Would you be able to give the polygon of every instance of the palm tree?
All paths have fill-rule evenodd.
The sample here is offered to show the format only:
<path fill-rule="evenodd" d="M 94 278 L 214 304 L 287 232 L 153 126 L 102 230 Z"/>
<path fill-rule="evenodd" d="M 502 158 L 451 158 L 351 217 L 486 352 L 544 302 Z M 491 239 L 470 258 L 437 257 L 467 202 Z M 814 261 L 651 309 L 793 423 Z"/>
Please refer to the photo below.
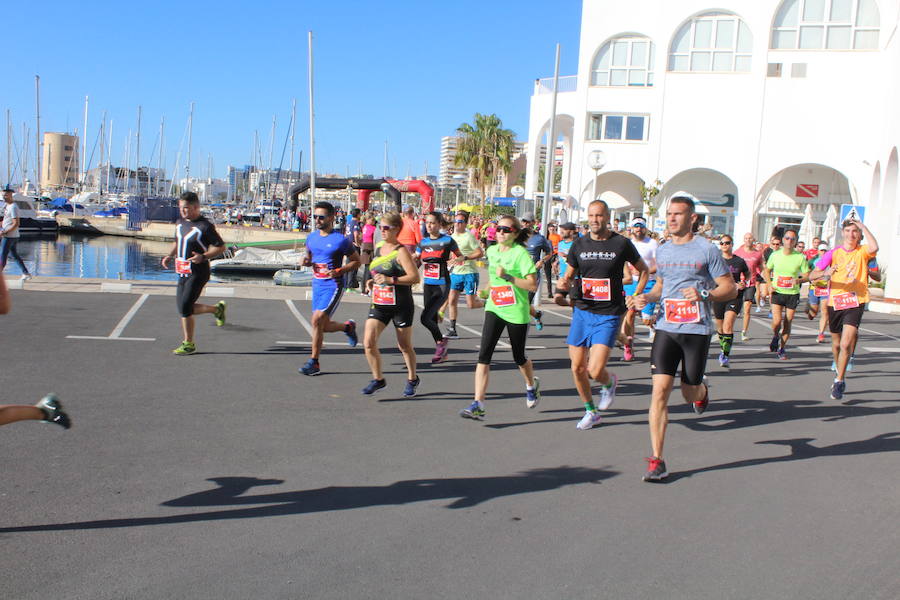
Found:
<path fill-rule="evenodd" d="M 462 166 L 471 169 L 474 186 L 481 190 L 481 205 L 483 210 L 484 204 L 495 179 L 500 173 L 509 174 L 513 149 L 514 131 L 502 128 L 502 120 L 494 114 L 488 115 L 477 113 L 474 116 L 474 126 L 465 122 L 456 129 L 459 139 L 454 162 L 456 166 Z"/>

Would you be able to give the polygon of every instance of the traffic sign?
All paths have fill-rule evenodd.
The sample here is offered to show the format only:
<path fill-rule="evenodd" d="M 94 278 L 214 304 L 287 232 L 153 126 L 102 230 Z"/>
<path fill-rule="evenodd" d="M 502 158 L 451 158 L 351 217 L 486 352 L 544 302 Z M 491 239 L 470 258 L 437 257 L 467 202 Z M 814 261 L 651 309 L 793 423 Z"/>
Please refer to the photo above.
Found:
<path fill-rule="evenodd" d="M 510 191 L 513 196 L 517 198 L 522 198 L 525 194 L 525 190 L 522 186 L 516 185 L 511 188 Z"/>
<path fill-rule="evenodd" d="M 842 204 L 840 209 L 839 224 L 842 223 L 848 219 L 854 219 L 864 223 L 865 219 L 865 207 L 851 204 Z"/>

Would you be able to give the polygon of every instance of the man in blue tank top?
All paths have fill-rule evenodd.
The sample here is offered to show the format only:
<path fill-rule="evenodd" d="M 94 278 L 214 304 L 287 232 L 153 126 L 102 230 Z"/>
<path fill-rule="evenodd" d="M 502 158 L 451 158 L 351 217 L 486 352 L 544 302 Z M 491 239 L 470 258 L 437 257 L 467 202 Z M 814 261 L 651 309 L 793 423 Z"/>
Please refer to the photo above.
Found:
<path fill-rule="evenodd" d="M 311 376 L 320 374 L 319 358 L 324 338 L 324 333 L 343 331 L 348 337 L 349 345 L 354 348 L 358 342 L 355 323 L 352 319 L 340 324 L 331 318 L 339 303 L 344 291 L 344 275 L 357 269 L 360 263 L 360 258 L 349 239 L 334 229 L 335 208 L 329 202 L 317 202 L 312 213 L 316 230 L 310 233 L 306 240 L 307 253 L 302 264 L 313 269 L 312 329 L 312 345 L 311 358 L 298 371 L 305 375 Z M 343 264 L 344 257 L 348 258 L 347 263 Z"/>

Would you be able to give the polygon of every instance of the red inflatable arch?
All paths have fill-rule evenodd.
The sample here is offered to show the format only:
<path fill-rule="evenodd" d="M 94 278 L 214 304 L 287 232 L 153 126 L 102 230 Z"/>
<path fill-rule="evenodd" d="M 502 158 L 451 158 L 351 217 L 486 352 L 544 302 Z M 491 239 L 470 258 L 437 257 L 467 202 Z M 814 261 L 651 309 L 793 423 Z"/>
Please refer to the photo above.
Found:
<path fill-rule="evenodd" d="M 433 211 L 435 206 L 434 201 L 434 189 L 429 183 L 423 180 L 386 180 L 390 185 L 400 192 L 411 192 L 420 194 L 421 198 L 421 214 Z M 370 195 L 376 190 L 366 190 L 358 189 L 357 208 L 368 211 Z"/>

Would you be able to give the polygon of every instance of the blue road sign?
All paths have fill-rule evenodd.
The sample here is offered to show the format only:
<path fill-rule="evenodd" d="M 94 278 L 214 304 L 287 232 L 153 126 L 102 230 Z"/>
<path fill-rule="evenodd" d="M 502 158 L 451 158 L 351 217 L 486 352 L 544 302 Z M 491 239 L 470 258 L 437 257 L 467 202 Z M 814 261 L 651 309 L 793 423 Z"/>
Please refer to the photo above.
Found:
<path fill-rule="evenodd" d="M 852 218 L 864 223 L 865 221 L 865 207 L 851 204 L 842 204 L 841 207 L 838 223 L 842 223 L 849 218 Z"/>

